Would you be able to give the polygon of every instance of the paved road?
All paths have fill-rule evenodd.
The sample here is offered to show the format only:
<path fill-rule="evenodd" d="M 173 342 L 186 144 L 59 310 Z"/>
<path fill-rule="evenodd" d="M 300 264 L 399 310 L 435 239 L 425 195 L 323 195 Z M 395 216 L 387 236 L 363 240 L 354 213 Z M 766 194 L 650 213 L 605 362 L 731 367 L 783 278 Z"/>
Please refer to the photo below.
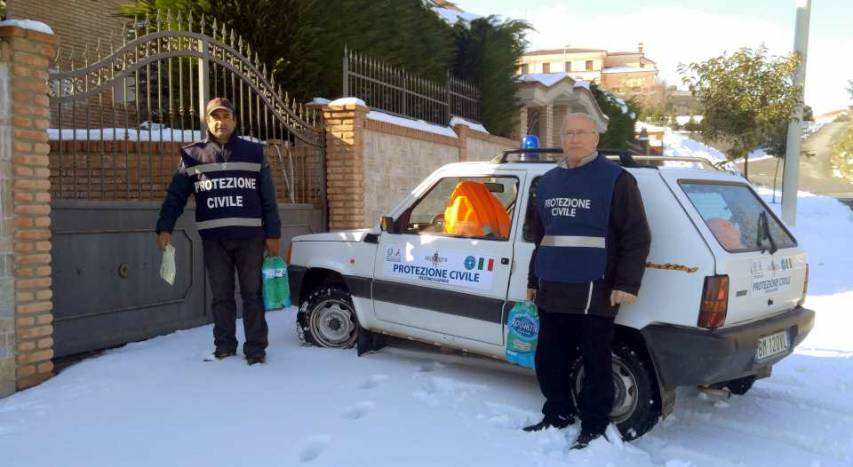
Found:
<path fill-rule="evenodd" d="M 849 205 L 853 210 L 853 184 L 832 176 L 831 149 L 834 142 L 844 134 L 847 123 L 839 122 L 826 124 L 817 132 L 810 136 L 803 142 L 802 147 L 804 154 L 813 154 L 809 156 L 801 155 L 799 173 L 799 190 L 835 197 Z M 773 186 L 774 174 L 777 169 L 777 158 L 750 162 L 749 167 L 749 179 L 753 183 L 769 186 Z M 778 176 L 776 180 L 776 187 L 781 190 L 784 170 L 781 160 L 778 165 Z M 743 165 L 742 160 L 737 166 L 743 171 Z"/>

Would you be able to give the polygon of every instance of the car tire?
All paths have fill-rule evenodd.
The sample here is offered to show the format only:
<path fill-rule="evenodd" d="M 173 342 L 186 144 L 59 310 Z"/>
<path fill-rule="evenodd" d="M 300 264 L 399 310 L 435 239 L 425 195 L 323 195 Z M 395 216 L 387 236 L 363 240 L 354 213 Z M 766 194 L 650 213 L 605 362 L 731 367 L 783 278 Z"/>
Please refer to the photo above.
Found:
<path fill-rule="evenodd" d="M 355 344 L 358 337 L 358 322 L 351 296 L 349 292 L 339 286 L 321 286 L 311 291 L 307 297 L 302 303 L 297 314 L 297 329 L 300 339 L 306 343 L 321 347 L 332 348 L 352 348 Z"/>
<path fill-rule="evenodd" d="M 614 405 L 610 415 L 611 420 L 618 428 L 624 440 L 633 440 L 643 435 L 656 425 L 661 416 L 660 400 L 653 370 L 644 355 L 625 344 L 617 344 L 613 349 Z M 583 362 L 579 356 L 571 367 L 572 395 L 576 407 L 583 381 Z"/>

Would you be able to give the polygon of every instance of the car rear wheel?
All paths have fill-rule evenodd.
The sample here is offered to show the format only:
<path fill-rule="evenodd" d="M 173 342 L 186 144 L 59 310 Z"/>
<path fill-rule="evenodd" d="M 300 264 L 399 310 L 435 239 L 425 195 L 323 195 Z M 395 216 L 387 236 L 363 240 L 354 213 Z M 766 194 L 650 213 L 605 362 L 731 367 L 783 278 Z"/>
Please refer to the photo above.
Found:
<path fill-rule="evenodd" d="M 614 383 L 614 403 L 610 415 L 611 420 L 618 428 L 625 440 L 632 440 L 641 436 L 651 429 L 658 421 L 661 415 L 660 399 L 657 393 L 657 387 L 652 370 L 643 355 L 624 344 L 619 344 L 613 348 L 613 356 L 612 371 Z M 579 357 L 574 363 L 571 370 L 573 384 L 572 390 L 576 408 L 583 382 L 584 372 L 582 359 Z"/>
<path fill-rule="evenodd" d="M 320 347 L 335 348 L 351 348 L 355 344 L 358 334 L 358 323 L 351 296 L 348 291 L 339 286 L 322 286 L 313 290 L 303 302 L 297 315 L 297 328 L 299 336 L 303 341 Z"/>

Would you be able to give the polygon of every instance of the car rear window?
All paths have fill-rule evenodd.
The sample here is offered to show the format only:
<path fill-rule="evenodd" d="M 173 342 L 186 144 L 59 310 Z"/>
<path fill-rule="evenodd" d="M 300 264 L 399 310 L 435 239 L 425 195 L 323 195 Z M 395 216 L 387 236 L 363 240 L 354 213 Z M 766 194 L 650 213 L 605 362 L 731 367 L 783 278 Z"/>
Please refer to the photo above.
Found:
<path fill-rule="evenodd" d="M 771 249 L 774 244 L 778 249 L 796 246 L 796 242 L 793 237 L 771 211 L 766 207 L 752 190 L 746 184 L 698 181 L 680 181 L 679 184 L 708 227 L 722 247 L 731 252 L 741 252 Z"/>

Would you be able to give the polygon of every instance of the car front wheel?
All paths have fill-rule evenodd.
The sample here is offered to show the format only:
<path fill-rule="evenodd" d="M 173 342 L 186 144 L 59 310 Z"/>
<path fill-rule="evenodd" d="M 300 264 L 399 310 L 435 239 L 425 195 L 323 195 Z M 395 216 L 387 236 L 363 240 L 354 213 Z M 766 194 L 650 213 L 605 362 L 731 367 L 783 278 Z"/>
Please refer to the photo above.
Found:
<path fill-rule="evenodd" d="M 355 344 L 358 334 L 358 328 L 357 319 L 350 293 L 339 286 L 322 286 L 313 290 L 301 304 L 297 317 L 297 328 L 300 338 L 306 342 L 320 347 L 335 348 L 351 348 Z"/>

